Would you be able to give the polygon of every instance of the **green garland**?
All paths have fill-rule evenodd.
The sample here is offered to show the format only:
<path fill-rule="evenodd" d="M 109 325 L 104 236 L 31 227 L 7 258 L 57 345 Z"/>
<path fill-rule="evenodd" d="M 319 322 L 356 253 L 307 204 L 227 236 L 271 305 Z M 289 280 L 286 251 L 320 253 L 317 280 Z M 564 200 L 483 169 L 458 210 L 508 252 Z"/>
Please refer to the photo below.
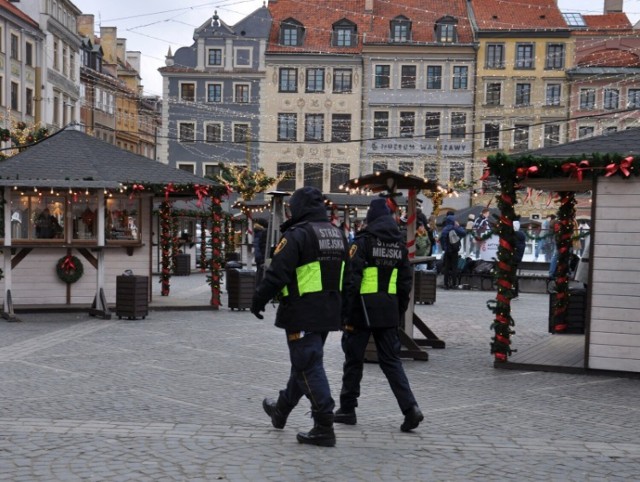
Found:
<path fill-rule="evenodd" d="M 64 283 L 71 284 L 77 282 L 83 275 L 84 270 L 82 262 L 76 256 L 66 255 L 59 259 L 56 264 L 56 274 Z"/>

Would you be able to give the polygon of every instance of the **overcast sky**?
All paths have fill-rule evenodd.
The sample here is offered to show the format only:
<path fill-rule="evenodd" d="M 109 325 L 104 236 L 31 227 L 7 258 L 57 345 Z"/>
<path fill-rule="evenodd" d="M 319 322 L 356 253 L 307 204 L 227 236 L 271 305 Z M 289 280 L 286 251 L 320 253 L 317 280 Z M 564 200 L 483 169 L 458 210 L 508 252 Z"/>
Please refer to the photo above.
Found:
<path fill-rule="evenodd" d="M 211 18 L 216 9 L 221 20 L 231 25 L 262 6 L 263 0 L 230 0 L 218 2 L 208 2 L 201 0 L 71 0 L 83 13 L 95 15 L 96 32 L 100 25 L 107 27 L 117 26 L 119 37 L 127 39 L 127 50 L 140 51 L 142 55 L 141 75 L 145 93 L 149 95 L 162 95 L 162 79 L 157 69 L 163 66 L 169 46 L 174 53 L 178 48 L 193 44 L 193 30 Z M 570 11 L 591 14 L 602 14 L 604 0 L 559 0 L 560 9 L 564 12 Z M 624 0 L 624 10 L 634 24 L 640 20 L 640 0 Z M 527 0 L 513 0 L 521 3 Z"/>

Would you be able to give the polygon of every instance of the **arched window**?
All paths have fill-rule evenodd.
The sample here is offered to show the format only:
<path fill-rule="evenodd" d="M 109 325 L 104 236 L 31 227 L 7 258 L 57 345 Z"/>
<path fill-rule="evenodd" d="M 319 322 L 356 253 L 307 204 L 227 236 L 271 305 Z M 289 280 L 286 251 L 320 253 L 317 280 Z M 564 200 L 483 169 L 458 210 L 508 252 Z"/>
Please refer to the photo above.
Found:
<path fill-rule="evenodd" d="M 281 23 L 280 32 L 280 44 L 286 46 L 298 46 L 302 45 L 304 33 L 305 30 L 302 24 L 293 18 L 288 18 Z"/>
<path fill-rule="evenodd" d="M 402 43 L 411 41 L 411 21 L 407 17 L 400 15 L 402 16 L 395 17 L 390 23 L 390 41 L 398 43 Z"/>
<path fill-rule="evenodd" d="M 457 25 L 458 21 L 456 18 L 449 16 L 445 16 L 438 20 L 435 25 L 436 35 L 437 42 L 444 43 L 453 43 L 457 41 Z"/>
<path fill-rule="evenodd" d="M 337 47 L 351 47 L 357 45 L 357 29 L 356 24 L 346 19 L 343 19 L 333 24 L 332 29 L 332 38 L 331 45 Z"/>

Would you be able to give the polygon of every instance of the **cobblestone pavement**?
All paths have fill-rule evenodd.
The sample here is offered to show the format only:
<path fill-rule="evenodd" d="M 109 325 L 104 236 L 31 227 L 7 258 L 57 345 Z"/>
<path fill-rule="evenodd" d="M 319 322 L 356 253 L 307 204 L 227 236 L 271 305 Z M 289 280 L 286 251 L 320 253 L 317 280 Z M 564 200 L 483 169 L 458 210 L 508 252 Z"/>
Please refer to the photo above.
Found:
<path fill-rule="evenodd" d="M 640 479 L 640 381 L 619 377 L 494 370 L 489 352 L 491 314 L 485 306 L 492 293 L 468 291 L 439 291 L 435 305 L 417 305 L 416 312 L 448 346 L 442 350 L 429 349 L 429 362 L 406 360 L 405 367 L 426 419 L 412 434 L 398 430 L 403 418 L 378 365 L 366 363 L 357 426 L 336 426 L 337 446 L 330 449 L 298 445 L 295 434 L 312 426 L 306 399 L 293 411 L 284 430 L 275 430 L 261 408 L 263 396 L 275 397 L 288 376 L 288 357 L 283 332 L 273 326 L 274 308 L 269 305 L 264 322 L 256 319 L 247 311 L 181 311 L 153 310 L 145 320 L 101 320 L 77 313 L 21 314 L 22 323 L 0 323 L 0 480 L 5 481 L 313 481 L 618 480 Z M 548 295 L 524 294 L 514 304 L 517 334 L 514 345 L 525 346 L 547 335 Z M 335 399 L 339 394 L 342 356 L 337 332 L 326 341 L 326 366 Z"/>

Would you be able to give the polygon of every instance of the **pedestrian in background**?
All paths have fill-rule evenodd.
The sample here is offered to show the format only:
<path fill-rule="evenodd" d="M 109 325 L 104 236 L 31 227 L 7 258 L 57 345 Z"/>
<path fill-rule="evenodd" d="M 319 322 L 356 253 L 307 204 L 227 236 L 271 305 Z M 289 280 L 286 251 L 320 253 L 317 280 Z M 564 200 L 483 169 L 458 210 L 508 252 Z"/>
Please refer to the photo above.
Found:
<path fill-rule="evenodd" d="M 329 222 L 322 193 L 314 187 L 304 187 L 295 191 L 289 202 L 291 218 L 280 227 L 283 235 L 276 248 L 263 280 L 258 286 L 253 298 L 251 312 L 261 320 L 266 303 L 281 293 L 275 325 L 285 330 L 290 357 L 291 371 L 286 387 L 280 392 L 277 400 L 264 398 L 263 407 L 275 428 L 283 429 L 289 414 L 304 395 L 310 400 L 314 427 L 308 432 L 297 433 L 297 440 L 301 443 L 325 446 L 335 446 L 336 440 L 333 427 L 335 402 L 332 396 L 323 363 L 323 347 L 329 331 L 337 331 L 341 328 L 342 306 L 342 278 L 347 275 L 348 247 L 346 238 L 342 230 Z"/>
<path fill-rule="evenodd" d="M 415 429 L 424 418 L 411 389 L 399 356 L 401 345 L 398 333 L 401 320 L 408 306 L 412 282 L 412 273 L 408 258 L 408 252 L 397 225 L 382 197 L 371 201 L 367 216 L 367 226 L 356 238 L 350 250 L 350 276 L 345 279 L 344 302 L 344 321 L 342 343 L 345 358 L 339 408 L 335 415 L 335 422 L 353 425 L 357 423 L 356 408 L 358 404 L 366 348 L 371 334 L 375 342 L 379 364 L 405 418 L 399 429 L 405 432 Z"/>
<path fill-rule="evenodd" d="M 459 257 L 459 253 L 461 246 L 461 241 L 466 234 L 465 228 L 461 227 L 455 219 L 454 214 L 448 214 L 445 218 L 444 225 L 440 238 L 440 242 L 443 253 L 443 262 L 442 269 L 444 277 L 444 288 L 447 290 L 457 288 L 459 279 L 458 271 Z M 449 234 L 452 230 L 457 234 L 460 240 L 456 243 L 451 242 Z"/>
<path fill-rule="evenodd" d="M 526 246 L 526 237 L 525 233 L 520 230 L 520 220 L 513 220 L 513 227 L 515 239 L 515 245 L 513 262 L 513 269 L 515 274 L 514 287 L 514 295 L 512 299 L 517 299 L 519 295 L 518 267 L 523 258 Z"/>

